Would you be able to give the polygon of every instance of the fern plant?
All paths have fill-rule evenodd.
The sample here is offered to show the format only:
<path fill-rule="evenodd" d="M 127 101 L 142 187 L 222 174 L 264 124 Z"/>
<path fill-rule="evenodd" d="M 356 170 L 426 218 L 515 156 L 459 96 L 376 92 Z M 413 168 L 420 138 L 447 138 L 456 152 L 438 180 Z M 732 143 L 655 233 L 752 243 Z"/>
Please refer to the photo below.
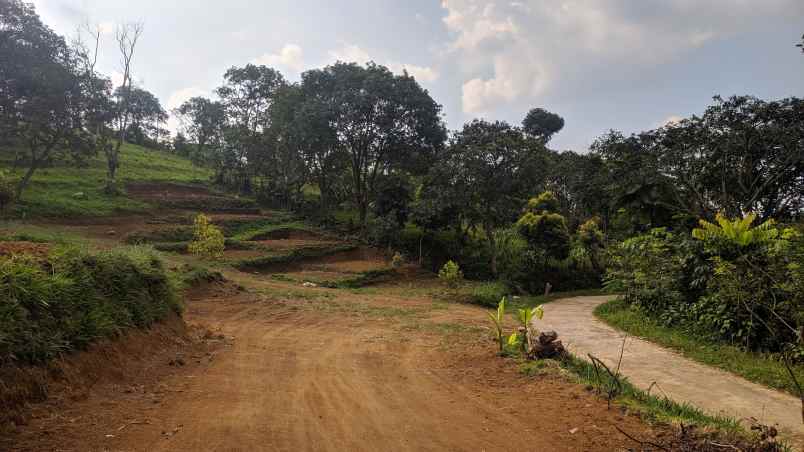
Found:
<path fill-rule="evenodd" d="M 506 298 L 502 297 L 497 307 L 496 311 L 489 312 L 487 313 L 490 319 L 493 324 L 496 331 L 497 339 L 499 346 L 499 352 L 502 354 L 504 350 L 504 345 L 505 343 L 503 331 L 503 322 L 505 313 L 506 303 Z"/>

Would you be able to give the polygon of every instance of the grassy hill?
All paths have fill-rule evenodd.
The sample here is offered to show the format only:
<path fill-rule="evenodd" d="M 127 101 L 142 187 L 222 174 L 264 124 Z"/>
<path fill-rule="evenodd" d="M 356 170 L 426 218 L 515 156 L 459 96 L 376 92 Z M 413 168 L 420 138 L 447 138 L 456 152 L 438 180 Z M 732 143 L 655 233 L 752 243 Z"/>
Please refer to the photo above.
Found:
<path fill-rule="evenodd" d="M 53 167 L 39 169 L 34 175 L 30 185 L 23 194 L 22 198 L 5 216 L 21 218 L 30 217 L 67 217 L 81 215 L 103 216 L 127 212 L 137 212 L 147 210 L 150 206 L 146 203 L 124 196 L 109 196 L 103 192 L 106 173 L 106 164 L 103 154 L 90 159 L 88 167 L 82 168 L 60 161 L 55 163 Z M 187 183 L 198 182 L 208 182 L 212 174 L 210 170 L 196 166 L 188 159 L 163 151 L 150 149 L 127 143 L 121 150 L 121 164 L 117 175 L 123 187 L 127 182 L 138 181 L 171 182 Z M 11 153 L 0 150 L 0 170 L 11 171 L 12 158 Z M 19 169 L 11 172 L 13 177 L 21 177 L 25 169 Z"/>

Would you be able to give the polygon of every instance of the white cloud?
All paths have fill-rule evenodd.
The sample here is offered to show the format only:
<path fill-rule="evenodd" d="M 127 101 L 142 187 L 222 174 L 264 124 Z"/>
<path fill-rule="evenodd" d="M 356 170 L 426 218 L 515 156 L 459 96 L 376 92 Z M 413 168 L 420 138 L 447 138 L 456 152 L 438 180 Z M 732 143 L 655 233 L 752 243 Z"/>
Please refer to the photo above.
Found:
<path fill-rule="evenodd" d="M 204 96 L 208 96 L 208 92 L 198 87 L 192 86 L 173 92 L 169 97 L 166 105 L 168 109 L 173 109 L 177 108 L 186 101 L 193 97 Z"/>
<path fill-rule="evenodd" d="M 299 45 L 293 44 L 286 44 L 278 53 L 272 54 L 265 54 L 252 61 L 254 64 L 265 65 L 271 67 L 275 67 L 279 66 L 288 68 L 298 72 L 300 72 L 304 69 L 303 50 Z"/>
<path fill-rule="evenodd" d="M 634 8 L 635 2 L 628 0 L 564 0 L 560 1 L 460 0 L 442 0 L 442 7 L 448 12 L 442 21 L 452 37 L 446 48 L 457 58 L 464 73 L 462 105 L 465 113 L 476 113 L 500 107 L 526 97 L 531 100 L 549 89 L 572 89 L 567 80 L 581 81 L 592 75 L 585 71 L 614 69 L 623 73 L 636 73 L 644 68 L 667 63 L 687 52 L 706 45 L 712 41 L 745 31 L 773 15 L 783 14 L 785 10 L 801 9 L 796 0 L 769 0 L 761 2 L 746 0 L 668 0 L 647 8 Z"/>
<path fill-rule="evenodd" d="M 671 115 L 661 121 L 657 124 L 657 127 L 661 127 L 676 124 L 680 122 L 685 119 L 684 117 L 677 115 Z"/>
<path fill-rule="evenodd" d="M 116 29 L 116 25 L 114 22 L 108 21 L 104 21 L 106 22 L 102 22 L 97 25 L 98 29 L 101 33 L 106 35 L 114 33 Z"/>
<path fill-rule="evenodd" d="M 366 51 L 358 46 L 353 44 L 347 44 L 338 49 L 330 50 L 328 53 L 329 57 L 334 61 L 351 62 L 355 62 L 359 64 L 364 64 L 373 60 Z"/>
<path fill-rule="evenodd" d="M 428 83 L 433 82 L 439 78 L 440 74 L 436 69 L 429 67 L 387 60 L 383 61 L 370 56 L 369 52 L 354 44 L 345 44 L 341 48 L 328 51 L 329 58 L 334 61 L 351 62 L 355 62 L 359 64 L 364 64 L 370 61 L 387 66 L 393 73 L 401 73 L 405 70 L 418 81 Z"/>

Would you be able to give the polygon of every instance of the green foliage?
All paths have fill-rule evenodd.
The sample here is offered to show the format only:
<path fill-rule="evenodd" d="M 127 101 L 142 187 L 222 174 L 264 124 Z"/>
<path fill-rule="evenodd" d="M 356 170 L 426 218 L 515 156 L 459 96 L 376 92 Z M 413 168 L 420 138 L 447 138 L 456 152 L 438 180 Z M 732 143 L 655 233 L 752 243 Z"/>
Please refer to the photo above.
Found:
<path fill-rule="evenodd" d="M 33 364 L 47 361 L 64 352 L 82 348 L 100 338 L 114 336 L 131 327 L 144 328 L 163 318 L 171 312 L 179 313 L 180 307 L 175 286 L 157 254 L 148 247 L 129 247 L 93 254 L 75 249 L 63 249 L 51 254 L 46 262 L 24 255 L 0 257 L 0 363 L 11 361 Z"/>
<path fill-rule="evenodd" d="M 798 334 L 804 322 L 801 275 L 802 247 L 800 235 L 790 229 L 779 231 L 770 225 L 750 229 L 751 217 L 735 221 L 720 218 L 721 226 L 709 225 L 695 231 L 696 240 L 683 233 L 671 233 L 661 228 L 627 240 L 613 250 L 605 283 L 609 289 L 623 293 L 624 300 L 664 326 L 678 326 L 707 338 L 737 344 L 751 350 L 779 351 L 788 343 L 799 344 Z"/>
<path fill-rule="evenodd" d="M 470 297 L 470 301 L 475 304 L 488 307 L 492 307 L 503 297 L 509 292 L 506 287 L 502 282 L 493 281 L 477 284 L 472 290 Z"/>
<path fill-rule="evenodd" d="M 549 141 L 553 135 L 559 132 L 564 126 L 564 119 L 558 115 L 541 108 L 534 108 L 529 111 L 522 122 L 523 129 L 527 134 L 540 139 L 545 143 Z"/>
<path fill-rule="evenodd" d="M 530 347 L 530 342 L 533 338 L 529 337 L 529 333 L 531 329 L 530 325 L 534 318 L 541 320 L 544 314 L 544 310 L 542 305 L 531 308 L 521 308 L 517 309 L 517 314 L 516 318 L 519 324 L 518 330 L 510 335 L 508 342 L 511 346 L 519 345 L 523 356 L 526 355 Z"/>
<path fill-rule="evenodd" d="M 631 306 L 623 300 L 618 299 L 600 305 L 595 310 L 594 314 L 609 324 L 634 336 L 646 339 L 679 351 L 689 358 L 731 372 L 749 380 L 774 388 L 783 390 L 797 396 L 797 389 L 789 377 L 780 356 L 776 354 L 762 354 L 745 350 L 741 347 L 733 346 L 709 339 L 704 336 L 688 330 L 681 325 L 672 327 L 664 326 L 635 306 Z M 804 381 L 804 364 L 794 365 L 794 371 L 800 381 Z"/>
<path fill-rule="evenodd" d="M 194 254 L 201 255 L 216 259 L 222 257 L 225 247 L 225 241 L 224 236 L 220 229 L 211 224 L 208 217 L 200 213 L 194 220 L 193 238 L 188 247 L 188 251 Z"/>
<path fill-rule="evenodd" d="M 128 212 L 146 212 L 151 206 L 147 203 L 124 196 L 109 196 L 102 191 L 106 178 L 105 161 L 98 156 L 87 160 L 85 167 L 78 167 L 62 160 L 55 160 L 52 166 L 34 174 L 23 198 L 14 204 L 9 214 L 15 216 L 76 217 L 89 215 L 96 216 L 106 216 Z M 121 167 L 118 172 L 118 181 L 123 183 L 137 181 L 181 182 L 207 181 L 211 175 L 210 171 L 193 165 L 189 160 L 163 151 L 153 150 L 130 144 L 124 144 L 120 156 Z M 10 150 L 0 147 L 0 168 L 10 169 L 13 164 L 13 156 Z M 12 178 L 21 177 L 21 172 L 16 170 L 9 173 Z M 82 197 L 76 197 L 75 193 L 83 193 Z"/>
<path fill-rule="evenodd" d="M 558 259 L 567 259 L 570 249 L 570 235 L 564 217 L 559 214 L 546 212 L 541 214 L 536 214 L 532 212 L 526 212 L 516 223 L 517 229 L 533 248 L 543 251 L 547 257 Z"/>
<path fill-rule="evenodd" d="M 15 189 L 14 184 L 10 176 L 6 171 L 0 170 L 0 212 L 4 211 L 6 208 L 12 204 L 15 198 Z"/>
<path fill-rule="evenodd" d="M 502 354 L 504 350 L 505 343 L 504 336 L 503 327 L 506 305 L 506 297 L 501 297 L 497 307 L 496 311 L 487 313 L 495 329 L 497 339 L 499 346 L 499 353 Z"/>
<path fill-rule="evenodd" d="M 528 211 L 535 214 L 554 213 L 558 213 L 560 206 L 558 201 L 553 192 L 549 191 L 545 191 L 536 197 L 529 200 L 526 207 Z"/>
<path fill-rule="evenodd" d="M 458 264 L 451 260 L 449 260 L 441 269 L 438 274 L 438 278 L 447 285 L 450 289 L 456 289 L 463 280 L 463 274 Z"/>
<path fill-rule="evenodd" d="M 234 267 L 241 270 L 262 270 L 266 271 L 276 266 L 284 266 L 310 259 L 318 258 L 355 250 L 359 248 L 353 244 L 341 244 L 343 245 L 312 246 L 308 247 L 296 248 L 289 253 L 276 255 L 268 255 L 240 261 L 233 263 Z"/>
<path fill-rule="evenodd" d="M 769 220 L 752 228 L 752 225 L 756 219 L 756 214 L 750 213 L 743 218 L 738 218 L 731 220 L 720 214 L 716 216 L 717 225 L 702 219 L 698 221 L 701 227 L 693 229 L 692 236 L 697 239 L 704 241 L 712 251 L 717 252 L 727 247 L 732 246 L 743 248 L 755 245 L 760 245 L 770 242 L 778 237 L 779 231 L 773 227 L 775 221 Z"/>

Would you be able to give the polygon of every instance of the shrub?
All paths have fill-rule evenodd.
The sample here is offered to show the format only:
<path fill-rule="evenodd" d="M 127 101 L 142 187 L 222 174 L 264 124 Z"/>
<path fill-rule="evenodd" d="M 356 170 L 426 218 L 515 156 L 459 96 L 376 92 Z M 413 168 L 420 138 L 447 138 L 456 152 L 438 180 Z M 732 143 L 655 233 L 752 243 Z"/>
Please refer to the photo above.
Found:
<path fill-rule="evenodd" d="M 223 252 L 225 248 L 225 239 L 221 230 L 210 223 L 209 218 L 202 214 L 200 214 L 195 218 L 194 225 L 193 241 L 188 245 L 188 251 L 193 254 L 202 255 L 213 258 L 219 258 L 223 256 Z"/>
<path fill-rule="evenodd" d="M 485 282 L 475 287 L 472 291 L 470 301 L 475 304 L 488 307 L 495 307 L 501 298 L 505 296 L 507 292 L 506 286 L 499 282 Z"/>
<path fill-rule="evenodd" d="M 393 269 L 394 268 L 399 268 L 403 265 L 404 265 L 405 260 L 403 256 L 399 252 L 395 252 L 393 256 L 391 261 Z"/>
<path fill-rule="evenodd" d="M 99 338 L 117 335 L 127 328 L 143 328 L 173 312 L 181 312 L 175 283 L 168 275 L 161 261 L 153 249 L 145 247 L 130 247 L 93 254 L 72 249 L 53 252 L 45 259 L 22 255 L 0 257 L 0 364 L 11 361 L 28 364 L 45 362 L 64 352 L 82 348 Z"/>
<path fill-rule="evenodd" d="M 788 343 L 799 344 L 799 332 L 804 324 L 804 298 L 801 267 L 804 260 L 804 245 L 799 234 L 791 229 L 780 231 L 767 224 L 752 229 L 753 218 L 731 220 L 718 216 L 718 225 L 704 222 L 692 235 L 684 232 L 672 233 L 661 228 L 627 240 L 612 250 L 606 281 L 607 288 L 622 293 L 624 301 L 667 326 L 675 325 L 708 338 L 737 344 L 752 350 L 780 352 Z"/>
<path fill-rule="evenodd" d="M 457 288 L 463 279 L 463 274 L 460 269 L 457 263 L 451 260 L 449 260 L 441 269 L 438 274 L 439 279 L 443 281 L 449 288 L 453 289 Z"/>

